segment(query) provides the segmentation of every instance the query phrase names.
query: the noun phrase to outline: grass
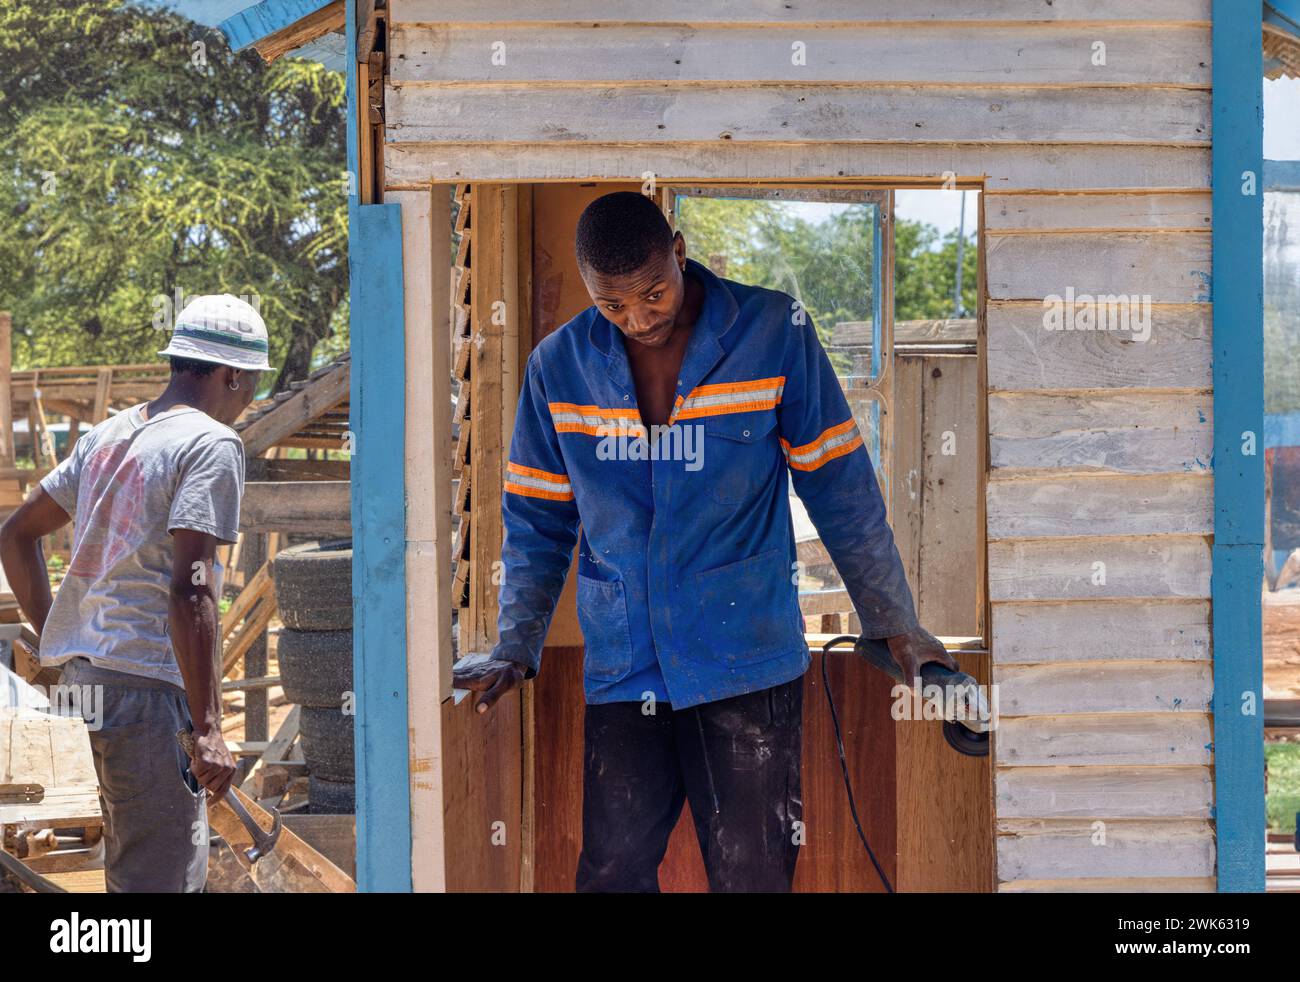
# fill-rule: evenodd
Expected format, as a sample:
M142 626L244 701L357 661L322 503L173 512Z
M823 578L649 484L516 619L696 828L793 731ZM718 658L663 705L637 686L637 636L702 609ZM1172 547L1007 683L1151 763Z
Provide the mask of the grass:
M1269 792L1266 796L1266 806L1267 824L1270 829L1292 832L1296 829L1296 815L1300 810L1300 744L1290 743L1279 743L1265 745Z

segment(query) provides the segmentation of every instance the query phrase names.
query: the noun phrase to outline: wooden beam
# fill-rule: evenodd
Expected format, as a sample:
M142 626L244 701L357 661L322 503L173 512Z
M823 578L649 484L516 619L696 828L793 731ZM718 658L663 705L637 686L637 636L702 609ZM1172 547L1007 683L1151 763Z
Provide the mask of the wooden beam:
M287 827L283 827L274 849L255 864L248 863L243 851L252 845L252 838L226 802L222 800L209 805L209 824L224 840L261 891L269 893L356 893L356 885L351 878ZM269 831L272 824L271 816L254 800L238 788L232 787L228 793L236 796L260 826Z
M283 481L246 483L241 509L241 530L244 534L274 532L320 535L346 535L351 531L350 482L343 480L325 481Z
M222 661L222 673L223 679L244 656L248 650L264 633L277 608L273 592L261 603L253 614L245 620L244 626L236 638L226 647Z
M352 464L346 460L322 460L259 458L246 459L245 478L247 482L328 481L348 481Z
M107 418L110 394L112 386L113 372L112 368L101 368L98 373L96 384L91 420L92 424L96 424Z
M345 12L343 0L336 0L278 31L251 44L268 64L286 54L328 33L342 31L345 23Z
M245 619L258 602L270 596L273 591L273 584L270 575L270 564L266 561L261 566L236 598L222 619L221 639L223 643L229 638L241 621Z
M287 759L291 747L299 734L300 718L300 706L295 705L281 724L272 740L266 746L264 752L254 764L249 773L240 786L246 793L253 794L259 792L259 783L268 761Z
M518 284L518 188L510 185L479 185L474 188L474 225L476 246L472 279L471 330L474 341L470 371L472 430L469 448L471 489L470 569L475 573L470 584L469 616L459 621L461 650L466 653L488 647L496 636L497 588L490 576L500 559L503 535L500 511L506 450L509 440L517 391L519 321Z
M244 443L246 456L253 457L258 456L293 433L306 423L322 415L350 397L350 362L344 361L321 377L310 382L291 397L241 430L240 435Z

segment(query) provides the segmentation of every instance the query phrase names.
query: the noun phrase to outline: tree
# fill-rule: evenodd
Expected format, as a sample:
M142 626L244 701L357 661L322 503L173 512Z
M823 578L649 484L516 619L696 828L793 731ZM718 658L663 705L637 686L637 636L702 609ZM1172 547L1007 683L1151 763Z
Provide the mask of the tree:
M346 338L347 306L345 131L346 94L343 76L310 62L282 58L268 67L254 52L232 53L220 33L161 10L138 8L121 0L75 0L50 6L0 0L0 164L9 179L0 184L0 308L14 311L16 365L101 364L156 360L183 296L223 292L251 298L268 324L277 389L310 372L313 351L331 332Z
M780 200L701 198L679 199L678 224L687 239L688 252L707 264L723 265L728 278L782 290L802 303L826 342L834 323L871 320L874 307L873 205L855 204L835 211L820 222L811 221ZM905 220L895 221L895 320L953 318L958 236L955 230L942 237L932 225ZM967 312L976 310L978 258L974 237L968 234L963 256L962 305Z

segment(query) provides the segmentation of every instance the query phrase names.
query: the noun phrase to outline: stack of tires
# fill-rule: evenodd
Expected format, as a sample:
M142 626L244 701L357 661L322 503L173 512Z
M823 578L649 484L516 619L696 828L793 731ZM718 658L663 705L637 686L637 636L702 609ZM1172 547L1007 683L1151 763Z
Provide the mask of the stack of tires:
M273 572L279 613L284 626L278 640L278 662L285 698L299 705L302 743L309 774L309 812L325 814L347 813L355 811L355 782L353 736L352 550L350 539L293 546L276 554Z

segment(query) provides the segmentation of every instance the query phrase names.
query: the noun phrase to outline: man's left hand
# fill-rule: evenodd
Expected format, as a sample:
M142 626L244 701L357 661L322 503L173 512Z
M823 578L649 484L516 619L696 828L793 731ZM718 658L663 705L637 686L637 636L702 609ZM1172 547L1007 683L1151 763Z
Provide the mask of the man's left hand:
M888 637L886 640L892 657L902 670L905 683L910 687L916 684L914 681L921 675L921 667L924 663L936 661L955 671L960 670L957 662L946 650L943 644L932 634L919 626L909 633Z

